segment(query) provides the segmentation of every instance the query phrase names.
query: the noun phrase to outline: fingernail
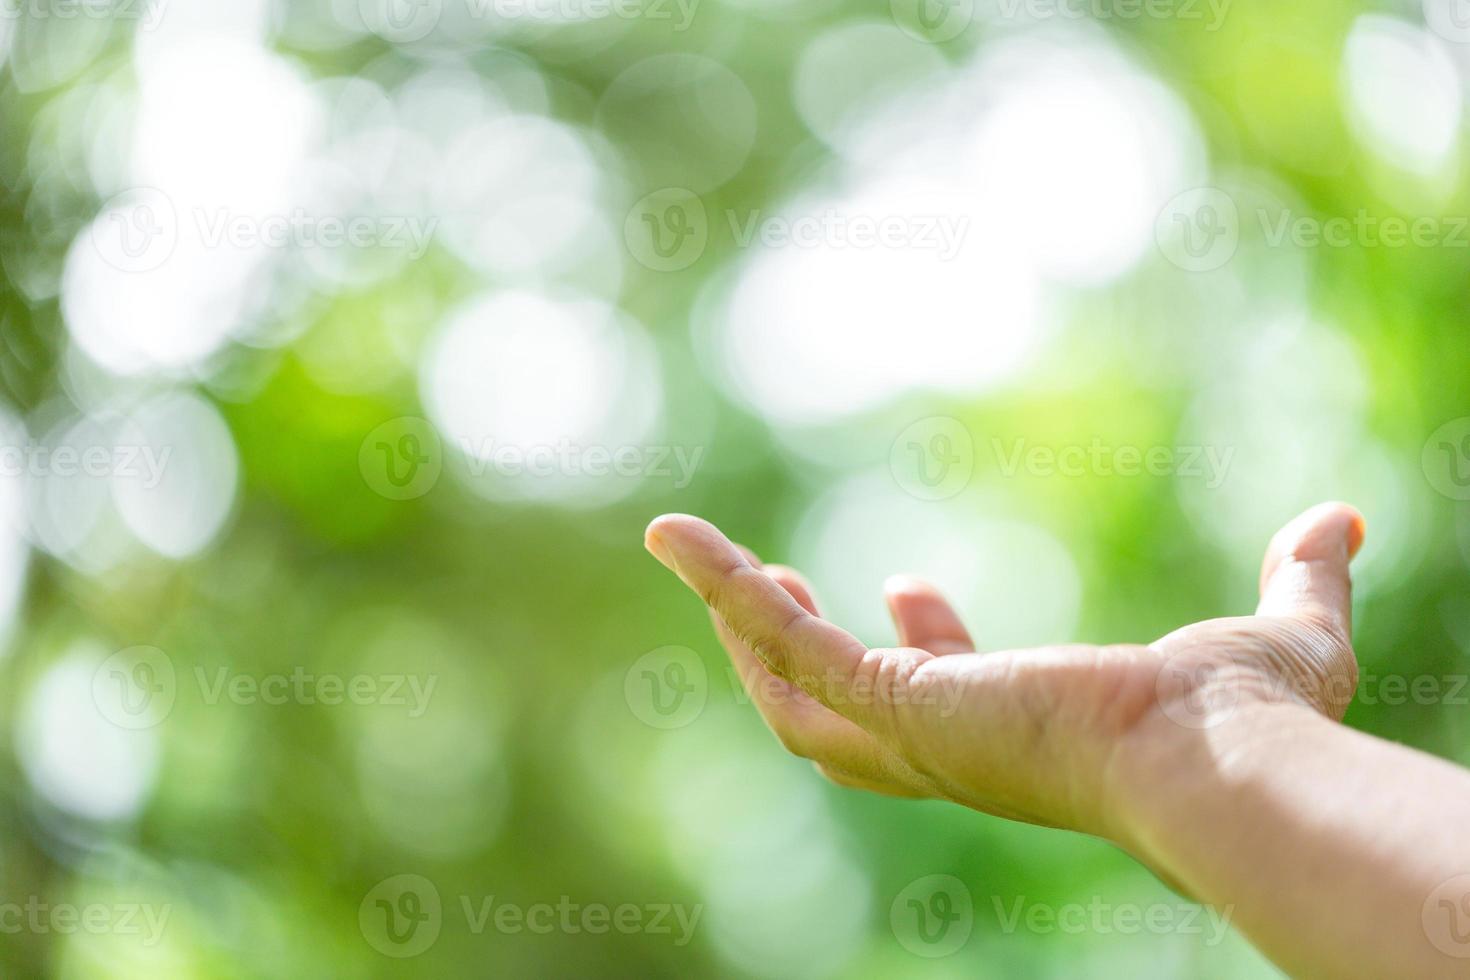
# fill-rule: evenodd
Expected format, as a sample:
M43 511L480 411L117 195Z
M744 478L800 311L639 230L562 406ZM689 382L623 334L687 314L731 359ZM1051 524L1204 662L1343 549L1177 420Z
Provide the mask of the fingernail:
M1358 512L1351 523L1348 532L1348 555L1350 559L1358 553L1364 541L1366 533L1366 521L1362 515Z
M895 574L886 579L884 585L884 591L889 594L900 593L922 593L925 585L918 579L912 576L904 574Z

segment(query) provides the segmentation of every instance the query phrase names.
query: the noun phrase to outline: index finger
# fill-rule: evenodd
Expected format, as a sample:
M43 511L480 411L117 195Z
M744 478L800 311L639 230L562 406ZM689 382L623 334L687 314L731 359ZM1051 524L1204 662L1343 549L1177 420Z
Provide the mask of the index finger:
M859 640L837 626L808 612L781 586L754 566L718 529L704 520L686 515L665 515L655 520L646 531L645 544L651 553L673 571L718 614L728 628L777 676L785 678L840 713L850 715L847 699L832 696L846 690L868 651Z

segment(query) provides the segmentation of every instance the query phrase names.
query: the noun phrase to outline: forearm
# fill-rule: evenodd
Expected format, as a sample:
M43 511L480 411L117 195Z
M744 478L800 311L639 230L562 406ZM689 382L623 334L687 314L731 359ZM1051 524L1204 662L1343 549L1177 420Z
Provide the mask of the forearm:
M1120 749L1118 784L1123 843L1147 863L1201 901L1231 910L1232 921L1263 951L1292 975L1317 977L1464 976L1470 968L1470 946L1470 878L1445 886L1447 879L1470 874L1470 773L1433 757L1353 731L1302 707L1279 706L1243 708L1215 728L1198 732L1160 728L1134 738Z

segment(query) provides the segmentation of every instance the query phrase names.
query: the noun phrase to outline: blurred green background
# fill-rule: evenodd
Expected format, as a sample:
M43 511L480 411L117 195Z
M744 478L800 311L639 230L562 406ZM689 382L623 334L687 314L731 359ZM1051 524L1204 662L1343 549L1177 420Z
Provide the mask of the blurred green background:
M899 0L874 6L782 0L98 0L0 1L0 741L0 974L9 977L459 976L1012 977L1274 977L1266 961L1108 845L930 804L839 791L780 750L734 682L697 602L641 551L642 527L661 511L700 513L761 554L806 570L832 616L874 644L893 642L879 587L895 571L932 577L963 609L982 648L1060 641L1148 641L1190 620L1249 611L1268 535L1307 504L1341 497L1367 513L1369 541L1355 568L1362 689L1349 723L1447 757L1470 762L1470 434L1464 107L1470 16L1459 0L1367 4L1173 0Z

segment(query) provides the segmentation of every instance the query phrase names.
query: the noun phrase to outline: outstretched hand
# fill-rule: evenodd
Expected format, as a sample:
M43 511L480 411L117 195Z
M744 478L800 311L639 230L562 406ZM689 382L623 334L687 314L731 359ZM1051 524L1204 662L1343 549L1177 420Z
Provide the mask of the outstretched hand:
M716 630L768 725L790 752L814 761L825 776L842 785L897 796L947 799L988 813L1125 841L1127 798L1140 784L1130 776L1164 741L1207 730L1229 715L1288 702L1340 720L1356 688L1357 670L1351 643L1349 561L1362 543L1363 518L1346 504L1322 504L1291 521L1269 543L1260 579L1260 602L1254 616L1210 620L1184 627L1152 643L1105 646L1070 645L981 653L955 611L933 587L912 578L890 579L886 594L901 646L871 650L844 629L822 618L808 585L795 570L762 564L704 520L679 514L660 517L647 528L646 547L709 605Z

